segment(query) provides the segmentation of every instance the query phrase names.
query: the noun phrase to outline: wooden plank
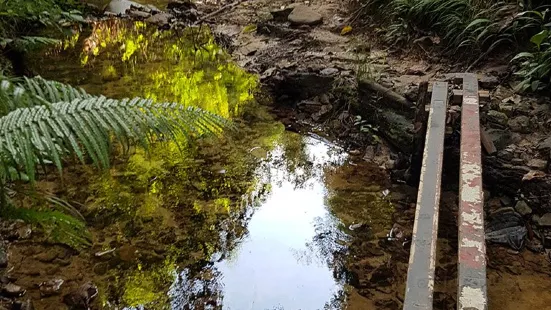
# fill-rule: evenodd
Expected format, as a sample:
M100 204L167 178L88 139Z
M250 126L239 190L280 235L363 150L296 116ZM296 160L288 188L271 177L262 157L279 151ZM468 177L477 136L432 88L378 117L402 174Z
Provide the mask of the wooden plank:
M433 87L426 139L418 194L409 265L407 278L406 291L403 310L433 309L433 297L435 262L439 207L441 187L442 165L444 146L444 138L448 91L448 82L436 82Z
M487 309L486 265L483 202L482 168L481 159L481 139L479 112L478 81L476 76L472 74L465 74L463 82L463 94L461 136L459 219L459 237L458 306L458 310L480 310Z

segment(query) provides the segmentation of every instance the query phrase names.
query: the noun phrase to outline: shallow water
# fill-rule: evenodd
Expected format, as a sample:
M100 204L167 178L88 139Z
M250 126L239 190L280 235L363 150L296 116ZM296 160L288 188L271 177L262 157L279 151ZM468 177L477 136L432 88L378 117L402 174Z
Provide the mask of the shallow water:
M79 176L80 181L69 185L69 192L79 193L87 202L96 252L116 248L112 258L90 259L83 253L67 275L78 273L78 283L91 278L100 288L101 309L229 309L340 309L345 307L347 272L344 267L350 242L348 226L362 221L380 230L389 226L392 206L382 193L381 172L367 174L351 161L341 148L316 137L285 132L283 126L269 117L254 101L256 78L240 69L214 42L208 31L197 28L181 33L160 32L143 24L109 20L94 24L92 31L80 34L62 48L46 55L52 60L43 64L39 58L34 69L43 76L79 86L94 94L103 94L117 98L138 96L196 106L234 119L239 131L216 138L205 139L181 153L169 146L158 146L147 159L141 152L131 156L128 164L119 164L106 176L98 176L92 171ZM56 309L56 300L43 299L44 309ZM352 187L357 191L352 194L347 189Z

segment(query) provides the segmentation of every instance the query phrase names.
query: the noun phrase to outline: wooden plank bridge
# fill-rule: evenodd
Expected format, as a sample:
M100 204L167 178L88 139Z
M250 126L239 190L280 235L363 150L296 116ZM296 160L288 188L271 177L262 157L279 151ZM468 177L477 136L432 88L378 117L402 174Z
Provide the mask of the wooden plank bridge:
M462 81L462 96L459 197L458 231L459 233L457 310L482 310L487 309L485 241L484 228L481 152L481 138L479 112L479 94L477 77L473 74L459 74ZM428 119L413 233L404 304L403 310L433 309L433 297L438 221L447 108L450 92L448 82L434 82L432 89Z

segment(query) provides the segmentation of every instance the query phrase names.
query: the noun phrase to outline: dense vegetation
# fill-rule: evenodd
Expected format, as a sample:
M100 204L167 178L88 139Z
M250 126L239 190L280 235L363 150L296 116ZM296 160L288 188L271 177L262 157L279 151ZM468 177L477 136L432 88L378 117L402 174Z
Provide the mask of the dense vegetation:
M522 81L519 85L519 90L539 90L549 87L549 79L551 66L549 30L551 26L549 22L548 5L543 1L494 0L487 1L477 0L363 0L356 20L368 21L376 25L380 25L386 42L393 45L402 45L418 43L420 37L430 38L432 42L442 47L442 52L449 57L458 57L469 65L469 70L491 54L501 53L518 54L512 59L516 69L515 73Z

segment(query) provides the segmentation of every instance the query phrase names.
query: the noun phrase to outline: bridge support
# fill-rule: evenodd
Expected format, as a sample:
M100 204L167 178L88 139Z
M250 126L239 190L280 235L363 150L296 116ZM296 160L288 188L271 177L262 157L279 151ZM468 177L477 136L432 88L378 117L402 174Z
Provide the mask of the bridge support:
M472 74L459 74L463 80L462 100L460 177L458 227L459 236L458 263L458 287L457 310L487 310L486 267L486 256L483 208L484 204L482 178L481 147L481 136L479 112L479 93L477 76ZM439 206L440 200L442 170L448 94L448 83L435 81L433 88L422 165L413 232L404 304L403 310L432 310Z
M440 199L443 155L448 93L448 83L442 82L436 82L433 87L424 152L418 195L407 279L407 286L403 309L411 310L422 309L432 309L436 252L436 246L438 226L438 215Z
M482 177L479 106L478 80L474 74L465 74L463 80L463 91L461 137L459 216L459 247L458 310L482 310L487 309L486 266L486 254L484 226L484 214L483 209L484 203Z

